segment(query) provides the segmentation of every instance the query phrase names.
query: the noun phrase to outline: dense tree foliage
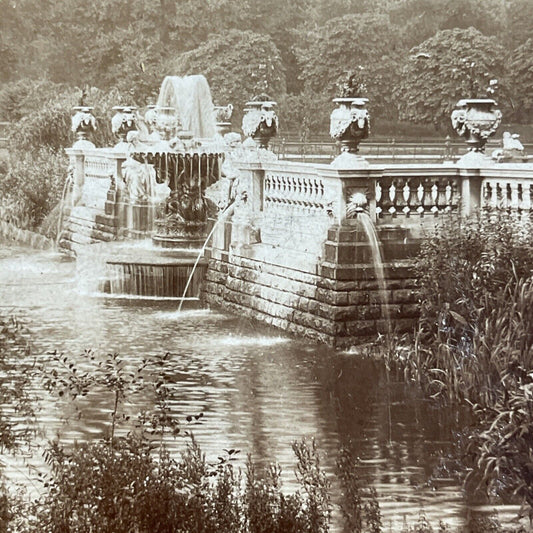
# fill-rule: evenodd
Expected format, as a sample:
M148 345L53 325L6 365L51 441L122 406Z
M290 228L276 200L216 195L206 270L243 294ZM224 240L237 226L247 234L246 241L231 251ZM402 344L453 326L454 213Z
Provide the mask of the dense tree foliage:
M301 78L306 89L317 92L323 92L332 98L336 95L339 78L345 76L348 71L359 71L359 77L364 88L361 95L369 98L374 109L382 115L394 109L391 100L399 59L399 29L391 23L388 15L365 14L352 14L330 20L322 27L303 33L297 56L302 68ZM396 46L391 46L391 41L396 42Z
M200 47L180 55L168 71L178 75L195 74L203 74L209 82L213 99L217 103L223 105L232 102L241 107L247 101L257 94L266 93L272 98L279 99L286 93L285 70L278 50L270 37L248 31L241 32L234 30L226 33L214 35Z
M449 123L450 112L460 98L481 98L489 96L486 90L489 86L491 79L501 80L504 73L504 50L495 38L486 36L474 28L463 29L443 30L411 50L411 54L402 71L401 82L397 90L401 118L417 122L433 123L438 127Z
M72 87L98 87L104 90L117 89L131 103L139 105L155 100L164 75L204 72L210 80L216 101L231 101L238 108L263 84L288 113L288 125L293 130L299 129L304 119L315 133L323 131L324 118L316 119L304 111L313 101L321 105L333 96L340 76L361 66L373 116L390 121L398 117L427 124L442 123L446 114L472 82L481 82L482 69L501 81L500 105L509 111L505 119L524 121L531 120L528 44L533 28L533 2L529 0L441 0L298 0L283 4L277 0L183 0L96 0L90 3L79 0L0 0L0 70L1 84L31 79L66 84ZM430 47L434 52L429 61L412 58ZM425 105L441 91L442 106ZM0 120L13 120L2 102ZM478 66L470 73L461 62L465 64L475 62Z
M510 57L508 65L509 77L510 101L513 111L515 120L519 122L531 122L533 118L533 38L531 38L514 50Z

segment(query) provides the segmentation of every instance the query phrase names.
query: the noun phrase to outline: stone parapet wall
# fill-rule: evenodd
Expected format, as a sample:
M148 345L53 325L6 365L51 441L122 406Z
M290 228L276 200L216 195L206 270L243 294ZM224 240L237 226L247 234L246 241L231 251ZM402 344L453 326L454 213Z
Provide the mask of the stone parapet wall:
M250 258L244 255L257 255L246 249L241 255L213 250L209 262L203 289L203 297L209 305L220 306L266 323L294 334L338 347L347 346L367 340L388 329L387 314L382 304L383 294L371 266L366 265L350 265L350 278L338 279L338 265L319 262L316 266L316 274L273 264L263 259ZM385 265L385 289L392 328L403 331L412 329L419 315L417 281L410 261L406 260Z

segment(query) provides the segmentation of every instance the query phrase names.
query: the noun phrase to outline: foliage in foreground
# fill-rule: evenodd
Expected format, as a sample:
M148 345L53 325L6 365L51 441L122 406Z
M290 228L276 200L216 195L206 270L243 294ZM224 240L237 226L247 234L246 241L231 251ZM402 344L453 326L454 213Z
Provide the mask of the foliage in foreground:
M478 422L472 432L468 449L474 467L469 478L485 488L489 494L520 495L533 517L533 310L533 237L530 220L515 214L489 212L463 224L452 222L440 228L423 246L418 262L421 283L422 313L414 353L405 363L406 373L419 382L427 393L433 397L447 402L470 405Z
M58 400L80 409L95 395L109 405L110 420L107 435L102 439L66 447L55 441L48 445L44 454L51 471L46 476L39 474L43 492L39 500L29 502L19 495L13 496L0 483L0 532L16 531L22 533L148 532L321 533L330 532L332 504L329 481L320 465L319 452L314 441L293 443L293 450L297 458L296 479L299 488L289 494L282 488L280 467L273 465L260 470L248 456L244 471L234 466L239 450L228 449L213 463L208 462L194 438L186 431L182 431L170 407L172 374L165 363L170 354L135 362L112 353L102 358L89 350L75 360L55 351L42 365L36 364L32 372ZM383 530L376 491L362 482L353 452L343 448L340 452L337 464L342 490L341 509L347 533L379 533ZM3 353L17 354L28 345L15 322L5 321L1 336ZM135 394L154 397L154 409L142 414L133 426L126 415ZM189 436L182 455L171 454L162 442L165 434ZM437 531L422 517L417 523L403 527L402 533L447 533L452 531L442 524ZM475 533L505 531L492 519L482 519L479 524L474 520L462 533ZM17 366L5 367L7 377L13 377Z

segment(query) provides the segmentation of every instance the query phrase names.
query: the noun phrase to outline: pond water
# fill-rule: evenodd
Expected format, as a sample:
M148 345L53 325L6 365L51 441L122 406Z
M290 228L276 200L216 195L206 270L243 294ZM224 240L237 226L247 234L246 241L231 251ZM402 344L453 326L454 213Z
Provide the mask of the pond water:
M209 459L215 459L224 449L237 448L243 461L248 452L255 461L265 463L277 461L283 468L285 485L290 488L295 462L290 443L302 437L316 437L326 471L333 473L340 445L348 445L361 460L361 475L377 489L385 531L399 531L405 517L415 521L421 511L436 525L441 518L451 525L462 524L469 507L458 483L451 479L428 480L442 457L451 451L450 434L456 423L453 414L423 401L401 383L388 378L380 364L352 353L337 351L291 338L276 330L258 326L244 318L205 309L190 309L177 313L178 302L118 299L80 292L76 264L53 252L39 252L5 245L0 248L0 304L2 314L13 314L25 323L31 333L33 357L44 358L55 349L75 357L90 347L100 354L115 352L135 363L148 354L159 355L170 352L168 371L172 373L175 396L172 407L181 417L202 412L203 418L191 428ZM44 406L38 413L43 440L59 434L64 442L100 437L109 425L110 399L104 396L95 397L83 407L81 418L72 417L72 408L67 402L53 401L42 391ZM514 508L501 508L500 512L513 514ZM169 443L178 449L181 443Z

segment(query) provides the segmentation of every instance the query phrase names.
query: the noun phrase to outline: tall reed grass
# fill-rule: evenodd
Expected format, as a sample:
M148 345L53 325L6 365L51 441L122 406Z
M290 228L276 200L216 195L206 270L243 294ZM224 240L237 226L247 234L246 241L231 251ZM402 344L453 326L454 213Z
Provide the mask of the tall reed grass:
M478 423L472 430L469 449L474 468L470 476L488 491L520 495L533 518L533 236L531 220L522 214L499 212L483 212L469 221L450 220L440 227L423 245L417 264L422 298L422 313L412 353L403 363L406 376L418 382L429 396L444 402L470 405Z

